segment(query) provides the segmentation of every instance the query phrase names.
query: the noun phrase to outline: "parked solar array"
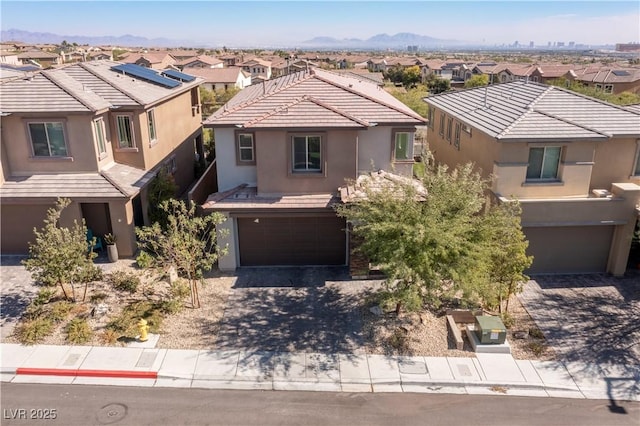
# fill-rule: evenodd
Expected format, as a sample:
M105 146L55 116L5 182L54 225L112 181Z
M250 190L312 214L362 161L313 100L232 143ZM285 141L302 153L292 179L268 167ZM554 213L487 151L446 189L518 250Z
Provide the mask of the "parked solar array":
M174 88L180 86L180 82L174 79L165 77L148 68L133 64L121 64L111 67L111 70L119 72L157 84L169 88Z
M164 76L170 77L170 78L182 81L183 82L189 82L194 81L196 77L191 75L190 75L170 69L169 69L161 71L163 72L160 73Z

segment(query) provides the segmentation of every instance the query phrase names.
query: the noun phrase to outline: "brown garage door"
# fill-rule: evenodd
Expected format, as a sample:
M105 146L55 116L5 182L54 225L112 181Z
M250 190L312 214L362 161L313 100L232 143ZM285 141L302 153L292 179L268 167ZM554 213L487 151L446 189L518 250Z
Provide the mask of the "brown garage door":
M613 226L577 226L573 227L525 227L523 230L529 242L528 254L534 256L533 264L527 272L532 274L537 273L575 273L602 272L606 271L608 258L613 232Z
M237 218L240 261L240 266L299 265L344 265L346 250L345 220L334 216L278 217Z

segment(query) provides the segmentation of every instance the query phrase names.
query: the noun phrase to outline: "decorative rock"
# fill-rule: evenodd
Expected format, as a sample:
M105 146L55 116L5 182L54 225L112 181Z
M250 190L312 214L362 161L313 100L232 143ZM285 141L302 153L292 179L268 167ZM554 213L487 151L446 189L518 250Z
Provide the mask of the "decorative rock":
M107 304L101 303L102 304L98 304L94 309L95 309L95 315L99 317L103 316L108 313L109 309L109 307Z
M174 266L171 266L168 270L169 282L170 284L174 284L178 279L178 275L176 270Z
M381 307L379 305L375 305L377 306L374 306L369 309L371 313L372 313L377 316L381 316L383 315L383 311Z
M528 338L529 334L528 331L524 330L525 331L516 331L513 333L513 337L517 339L524 339Z

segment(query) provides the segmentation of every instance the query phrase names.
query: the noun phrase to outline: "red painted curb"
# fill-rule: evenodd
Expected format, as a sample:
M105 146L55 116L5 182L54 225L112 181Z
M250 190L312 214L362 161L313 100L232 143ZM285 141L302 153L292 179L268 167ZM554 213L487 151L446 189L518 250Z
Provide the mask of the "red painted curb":
M153 379L157 379L158 373L154 371L137 371L115 370L82 370L46 368L18 368L16 371L16 375L35 375L58 376L92 377L123 378Z

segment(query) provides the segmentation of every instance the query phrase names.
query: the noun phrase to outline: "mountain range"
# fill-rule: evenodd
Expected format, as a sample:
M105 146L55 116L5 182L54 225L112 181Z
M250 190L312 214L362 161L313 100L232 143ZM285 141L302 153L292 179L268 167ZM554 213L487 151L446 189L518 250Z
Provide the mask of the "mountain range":
M221 47L219 46L207 46L207 43L198 43L191 40L178 40L167 38L156 38L150 39L145 37L132 35L109 36L62 35L45 32L33 32L16 29L10 29L0 31L0 41L19 41L32 44L59 44L65 41L82 45L108 45L136 47ZM349 38L340 39L324 36L317 37L301 42L292 41L289 46L295 46L313 48L324 48L379 49L398 48L405 49L409 46L428 47L435 48L439 47L460 46L463 42L452 40L439 39L428 36L409 33L400 33L393 35L379 34L367 39ZM282 47L283 43L272 46L274 47ZM230 42L227 46L231 46Z

